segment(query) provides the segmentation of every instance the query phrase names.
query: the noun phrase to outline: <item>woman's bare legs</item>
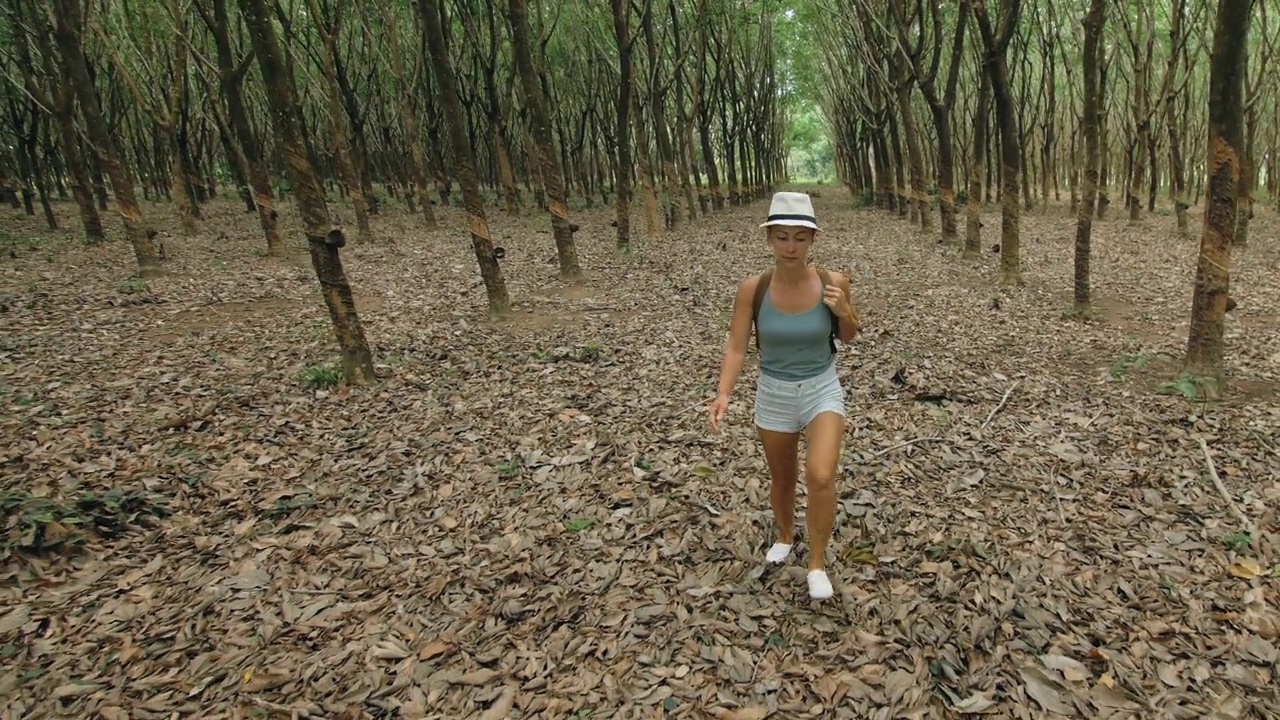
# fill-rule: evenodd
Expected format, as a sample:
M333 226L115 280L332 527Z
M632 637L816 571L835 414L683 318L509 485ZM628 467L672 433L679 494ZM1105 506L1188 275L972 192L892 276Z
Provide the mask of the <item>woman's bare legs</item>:
M790 433L768 430L756 426L764 448L771 481L770 502L773 513L777 535L775 544L769 551L767 559L772 562L780 562L788 556L794 540L794 519L795 491L798 473L798 455L799 433Z
M806 428L808 442L805 464L807 495L806 525L810 548L808 582L811 597L822 600L834 593L825 570L825 554L833 530L836 500L835 480L844 432L845 418L837 412L821 412ZM766 430L758 427L771 477L770 501L777 531L777 539L765 558L771 562L781 562L789 556L794 539L795 488L798 474L799 434Z
M807 448L805 470L807 493L807 504L806 517L810 552L808 566L810 570L825 570L825 554L833 529L836 502L835 481L846 419L837 412L821 412L807 427Z

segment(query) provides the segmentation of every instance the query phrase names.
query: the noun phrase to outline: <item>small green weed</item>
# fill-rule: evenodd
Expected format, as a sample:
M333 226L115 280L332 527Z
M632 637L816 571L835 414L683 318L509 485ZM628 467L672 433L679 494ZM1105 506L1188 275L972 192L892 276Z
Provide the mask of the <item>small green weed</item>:
M1142 368L1150 362L1151 358L1146 353L1129 353L1122 356L1115 361L1110 368L1109 373L1112 378L1118 379L1127 374L1130 370Z
M565 521L564 526L569 530L573 532L580 532L590 527L596 523L592 518L576 518L571 520Z
M150 287L146 281L137 277L132 277L127 280L121 285L120 290L121 294L150 293Z
M329 387L337 385L342 380L342 373L338 368L330 364L314 364L308 366L301 371L300 378L303 383L313 387Z
M1252 541L1252 537L1250 533L1246 531L1238 531L1222 537L1222 541L1229 550L1235 551L1239 551L1248 547Z
M1183 372L1174 379L1161 384L1157 390L1162 394L1171 394L1178 393L1189 399L1195 399L1203 395L1203 389L1214 381L1211 377L1198 375L1188 372Z
M494 468L501 479L508 479L518 476L523 463L522 459L518 454L495 464Z
M299 510L303 510L316 506L316 501L311 495L296 495L277 499L270 510L265 515L271 519L278 519L286 517Z

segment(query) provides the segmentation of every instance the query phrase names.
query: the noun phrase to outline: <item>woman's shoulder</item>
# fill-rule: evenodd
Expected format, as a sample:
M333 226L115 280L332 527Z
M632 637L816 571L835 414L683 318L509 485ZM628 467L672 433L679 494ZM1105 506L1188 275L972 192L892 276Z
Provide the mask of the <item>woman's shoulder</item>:
M834 270L823 270L831 283L840 286L847 286L849 283L849 279L843 272Z
M740 278L738 285L739 290L746 290L751 291L759 284L764 281L765 276L772 271L764 271L762 272L748 273Z
M761 284L768 271L763 272L747 274L740 279L737 285L736 298L743 299L753 302L757 289Z

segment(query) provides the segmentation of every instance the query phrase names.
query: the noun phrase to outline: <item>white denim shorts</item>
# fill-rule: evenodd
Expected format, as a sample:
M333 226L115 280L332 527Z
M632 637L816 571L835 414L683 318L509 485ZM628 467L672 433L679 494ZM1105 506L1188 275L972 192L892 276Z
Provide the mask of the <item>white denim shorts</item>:
M787 381L761 374L758 381L755 403L755 424L764 429L780 432L799 433L820 413L830 411L846 417L845 396L834 361L823 373L803 381Z

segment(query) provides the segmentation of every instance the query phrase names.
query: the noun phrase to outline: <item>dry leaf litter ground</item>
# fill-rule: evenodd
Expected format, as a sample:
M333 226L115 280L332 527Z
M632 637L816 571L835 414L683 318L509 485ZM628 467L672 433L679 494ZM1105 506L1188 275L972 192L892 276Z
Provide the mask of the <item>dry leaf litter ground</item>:
M290 204L282 209L295 257L265 259L253 218L228 200L213 204L200 239L167 238L169 276L144 285L129 279L132 255L122 242L85 250L73 230L51 236L26 217L5 210L1 365L6 528L0 618L0 706L7 717L795 718L998 717L1278 717L1276 505L1280 502L1280 258L1275 215L1260 210L1249 249L1235 253L1227 342L1234 394L1208 407L1157 390L1176 375L1185 340L1197 239L1174 236L1171 216L1095 223L1094 282L1101 322L1069 321L1073 220L1063 207L1023 214L1025 288L996 289L998 208L988 209L982 260L967 264L896 216L852 208L848 193L826 187L816 204L825 228L816 260L849 271L867 329L838 359L851 413L830 568L838 596L818 605L805 595L803 535L788 567L763 566L771 536L766 474L750 421L754 360L740 379L726 430L711 434L702 409L714 386L735 282L770 262L757 228L764 202L702 220L629 256L615 255L611 208L575 210L585 285L561 284L545 216L492 217L517 316L491 322L458 209L437 209L444 229L428 232L399 208L378 216L379 245L349 247L343 254L383 382L369 390L321 386L336 351ZM1200 438L1233 502L1258 527L1250 538L1212 483Z

